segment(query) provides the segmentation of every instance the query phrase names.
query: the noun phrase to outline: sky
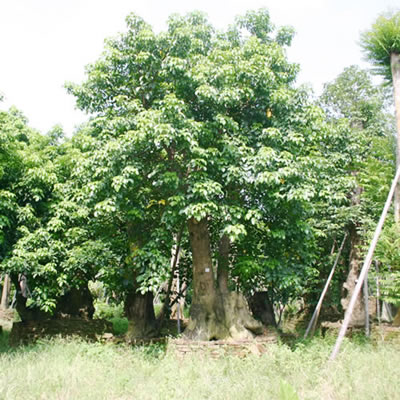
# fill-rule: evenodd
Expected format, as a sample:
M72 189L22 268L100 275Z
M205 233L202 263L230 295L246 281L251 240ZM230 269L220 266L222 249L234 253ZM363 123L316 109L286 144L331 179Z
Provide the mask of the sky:
M267 8L275 25L292 25L297 33L288 52L289 60L300 64L301 70L297 83L307 83L312 86L316 94L320 93L324 83L331 81L347 67L356 64L364 68L370 67L364 60L358 42L362 31L370 28L378 15L389 10L400 10L400 0L172 0L0 0L0 92L6 98L0 105L3 110L13 105L20 109L28 119L31 126L45 133L59 123L70 137L77 126L89 117L75 108L75 99L63 87L66 81L81 83L85 78L85 66L95 61L103 50L105 38L114 36L125 30L125 17L133 12L145 19L157 31L164 30L167 17L174 13L184 14L194 10L204 11L213 25L222 30L234 21L235 16L242 15L248 10Z

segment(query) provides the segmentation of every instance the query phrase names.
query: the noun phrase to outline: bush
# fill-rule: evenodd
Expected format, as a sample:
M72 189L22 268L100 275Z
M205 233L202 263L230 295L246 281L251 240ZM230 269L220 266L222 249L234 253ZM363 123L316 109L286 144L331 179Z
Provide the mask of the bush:
M125 334L128 330L128 328L129 322L127 318L114 317L108 320L113 324L113 333L116 335L121 335Z
M94 304L95 308L95 312L93 316L94 319L103 319L110 320L114 318L123 318L123 314L124 312L123 308L123 304L107 304L106 302L97 300Z
M9 332L6 330L2 329L0 332L0 354L9 350Z
M124 311L122 304L108 304L104 301L97 300L95 303L95 312L93 318L98 319L104 319L112 323L113 327L113 333L116 335L122 335L126 333L128 329L128 319L123 316Z

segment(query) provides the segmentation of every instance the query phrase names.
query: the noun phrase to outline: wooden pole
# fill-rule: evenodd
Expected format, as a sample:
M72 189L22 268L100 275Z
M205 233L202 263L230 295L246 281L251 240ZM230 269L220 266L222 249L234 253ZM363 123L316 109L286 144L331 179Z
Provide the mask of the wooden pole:
M177 305L177 329L179 335L181 333L180 316L180 283L179 274L179 270L177 270L177 284L176 282L177 288L177 294L178 298Z
M396 126L397 130L396 141L396 168L399 169L400 167L400 55L396 52L392 52L390 56L390 61L392 76L393 89L395 108ZM400 224L400 186L398 185L395 190L394 211L394 215L396 224Z
M364 302L365 316L365 333L368 338L370 335L369 316L369 303L368 284L368 274L367 272L363 285Z
M319 316L323 301L328 289L333 276L341 254L347 237L348 233L346 232L343 239L332 268L329 275L325 285L311 319L305 332L304 339L306 339L309 333L313 334L315 326Z
M376 289L377 303L376 302L377 309L377 313L378 323L380 326L381 321L381 317L380 300L380 292L379 273L379 267L377 259L376 261L375 259L376 278Z
M371 263L376 246L385 221L386 216L390 206L396 186L400 176L400 168L398 168L386 201L386 202L376 229L366 257L358 280L352 296L340 331L333 350L330 356L330 360L334 360L340 349L341 344L343 340L350 322L353 310L357 299Z

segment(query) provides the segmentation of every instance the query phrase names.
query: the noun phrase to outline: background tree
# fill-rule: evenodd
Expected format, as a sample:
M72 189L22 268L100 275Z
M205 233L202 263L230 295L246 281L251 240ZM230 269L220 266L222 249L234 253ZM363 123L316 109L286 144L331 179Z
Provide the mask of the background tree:
M383 76L389 82L393 84L394 99L396 112L397 130L396 164L397 170L400 166L400 12L380 16L373 25L371 29L365 32L361 36L361 46L365 53L366 57L375 67L375 72ZM397 223L400 223L400 185L397 185L395 193L395 211L394 215Z
M338 175L346 179L349 185L343 186L339 189L347 200L340 205L336 204L335 213L327 218L333 217L335 222L340 228L341 232L337 233L341 238L346 230L349 234L349 242L345 273L347 277L343 285L342 306L346 308L355 286L362 260L362 245L364 240L368 238L370 232L379 216L381 206L393 172L393 124L388 112L387 94L383 88L373 84L370 75L356 66L347 68L332 82L325 85L323 93L320 98L320 103L327 113L329 119L340 128L339 133L341 140L338 144L341 148L337 148L338 154L342 155L342 164L336 166ZM365 316L361 295L352 318L354 324L363 324Z
M375 66L375 72L383 76L387 82L393 83L393 90L395 107L397 131L396 162L396 168L400 168L400 12L397 12L379 16L372 28L361 35L361 46L365 52L366 58ZM394 208L394 217L397 224L400 224L400 184L398 184L395 191ZM400 311L396 319L400 322ZM389 236L393 237L393 231Z
M8 111L1 111L0 116L0 185L1 189L0 202L1 223L0 246L1 266L5 267L14 249L26 226L34 226L37 222L37 216L43 213L45 208L41 200L47 196L47 185L53 181L53 175L40 170L39 165L43 166L48 161L47 157L40 159L35 151L44 146L45 139L35 131L29 128L25 117L16 108L12 108ZM23 268L14 272L7 268L3 271L9 274L16 288L18 297L21 291L19 278L23 272ZM18 303L23 309L26 302L26 298Z
M4 260L15 242L15 233L13 230L16 217L16 212L17 205L15 195L12 191L11 187L14 181L20 175L22 167L23 161L18 152L22 144L19 140L25 135L20 131L24 126L24 122L16 109L12 109L8 112L2 111L0 114L0 209L0 260ZM0 307L4 309L9 307L10 279L8 273L1 276L1 285L2 287ZM19 124L19 130L16 129ZM0 95L0 102L2 98Z
M88 242L87 223L87 211L74 200L71 193L71 172L79 154L78 138L74 139L75 147L71 146L71 142L62 143L62 129L57 126L46 135L41 135L28 127L26 119L16 110L12 109L8 112L2 112L1 137L3 141L2 150L4 165L1 180L2 192L2 215L1 270L10 275L15 287L16 307L23 321L32 319L47 318L53 313L75 314L89 306L85 311L89 316L94 313L86 283L95 276L93 265L99 265L103 255L107 254L105 249Z

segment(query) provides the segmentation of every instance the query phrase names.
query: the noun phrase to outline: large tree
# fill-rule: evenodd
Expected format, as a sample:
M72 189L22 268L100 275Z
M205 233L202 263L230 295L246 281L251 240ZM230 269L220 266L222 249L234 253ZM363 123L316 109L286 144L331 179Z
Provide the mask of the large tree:
M263 10L242 16L225 32L217 32L201 13L193 13L184 17L174 16L169 19L167 31L157 34L139 17L131 14L127 19L128 31L117 38L109 41L101 58L87 69L88 77L82 85L67 85L76 98L79 107L93 114L92 128L99 141L96 150L83 168L91 171L87 189L94 200L96 210L105 217L116 218L127 228L130 253L128 260L136 281L135 290L152 290L152 283L145 277L155 273L154 265L161 268L183 223L188 229L193 265L193 291L190 320L186 332L187 337L199 339L231 337L247 337L260 331L260 325L250 316L243 295L229 290L230 269L247 250L239 244L252 230L272 242L275 238L283 238L295 224L298 237L308 231L308 225L303 222L308 200L314 195L311 183L313 145L321 140L319 125L322 113L308 103L306 91L293 88L299 66L288 62L284 48L292 42L293 30L286 27L278 29L271 23L268 12ZM255 259L264 255L265 247L257 253L255 244L251 253ZM162 251L159 258L150 255Z
M361 35L361 45L365 53L366 57L375 67L375 72L383 76L385 80L393 84L393 90L396 116L397 134L396 159L396 169L400 168L400 12L397 12L379 16L370 30L368 30ZM400 183L398 183L395 190L394 209L394 217L396 224L400 225ZM396 317L396 321L400 321L400 310Z
M370 30L368 30L361 35L361 46L365 53L366 57L375 67L375 72L383 76L387 81L392 83L395 103L397 127L397 139L396 162L397 170L400 166L400 12L393 13L379 16ZM395 221L400 224L400 184L398 184L395 193Z
M336 175L347 179L348 184L338 188L347 200L338 207L333 215L328 216L328 220L333 216L341 231L338 235L343 236L344 232L348 232L348 244L346 278L344 283L341 304L345 310L353 293L360 270L363 257L362 247L364 240L368 239L371 227L377 222L384 199L381 193L386 193L393 171L393 127L392 120L388 114L387 93L383 87L374 85L369 73L355 66L347 67L334 81L324 85L324 90L319 100L322 107L326 110L329 120L338 126L342 126L340 133L341 140L337 151L343 158L343 163L337 166ZM363 325L365 316L362 298L360 294L353 315L353 323Z

